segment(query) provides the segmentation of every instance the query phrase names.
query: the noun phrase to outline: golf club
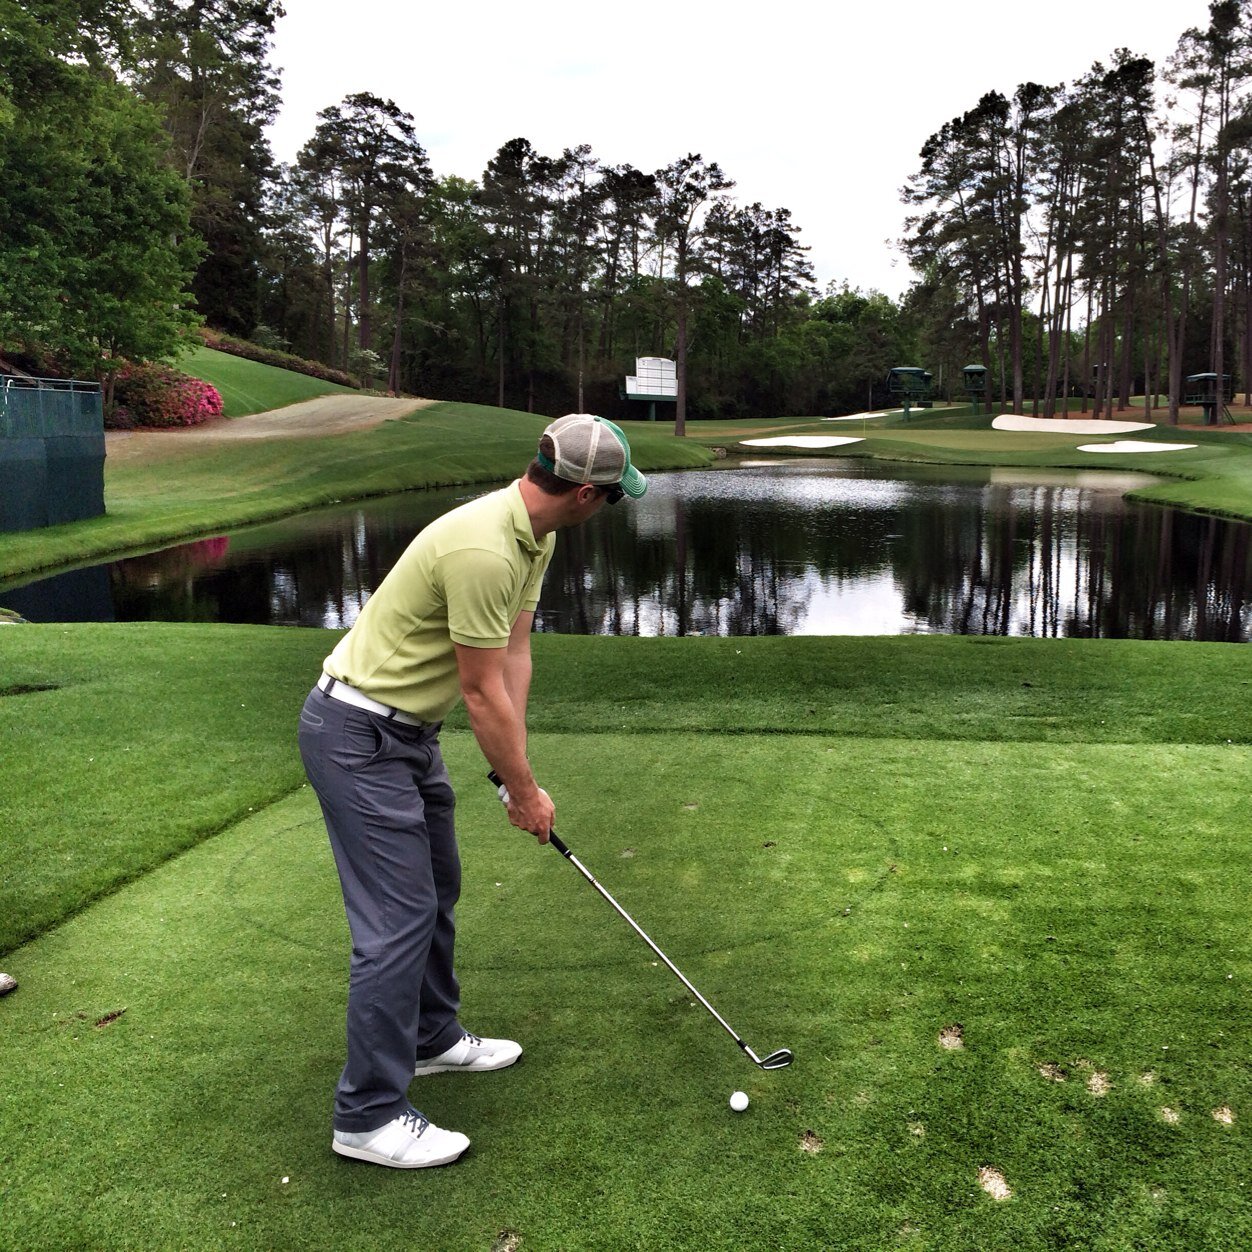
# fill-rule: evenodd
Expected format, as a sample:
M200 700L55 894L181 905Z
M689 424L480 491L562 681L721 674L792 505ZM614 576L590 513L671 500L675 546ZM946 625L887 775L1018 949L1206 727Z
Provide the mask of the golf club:
M565 859L569 861L645 942L687 989L735 1041L743 1052L760 1068L766 1070L780 1069L791 1064L794 1058L791 1049L778 1049L761 1059L731 1027L656 944L598 881L557 835L552 830L549 834L549 842ZM493 769L487 776L501 794L501 799L507 802L507 793L500 778Z

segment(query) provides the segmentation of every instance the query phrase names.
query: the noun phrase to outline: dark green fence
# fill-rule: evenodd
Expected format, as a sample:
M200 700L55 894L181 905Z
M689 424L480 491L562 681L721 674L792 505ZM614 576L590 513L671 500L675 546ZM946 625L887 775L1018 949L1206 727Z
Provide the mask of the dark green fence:
M105 452L101 390L96 383L53 379L28 379L0 378L0 531L26 530L103 515L105 510L103 473Z

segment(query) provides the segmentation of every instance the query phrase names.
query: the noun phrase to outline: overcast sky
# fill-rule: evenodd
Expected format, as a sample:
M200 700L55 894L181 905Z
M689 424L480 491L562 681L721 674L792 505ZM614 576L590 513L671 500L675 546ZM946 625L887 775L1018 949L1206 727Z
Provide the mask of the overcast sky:
M276 158L290 162L315 128L317 111L361 90L392 100L411 115L435 174L477 179L501 144L520 135L548 156L585 142L602 162L654 170L690 152L700 153L737 182L736 203L790 208L823 288L831 281L899 296L912 273L889 244L903 232L899 188L917 167L919 149L926 138L993 88L1009 96L1021 82L1069 83L1122 45L1163 65L1185 27L1207 25L1207 0L1056 0L1026 9L997 0L825 0L804 4L781 0L748 7L697 0L602 5L593 0L484 0L447 4L402 0L285 0L287 15L278 24L272 63L282 71L283 108L269 135Z

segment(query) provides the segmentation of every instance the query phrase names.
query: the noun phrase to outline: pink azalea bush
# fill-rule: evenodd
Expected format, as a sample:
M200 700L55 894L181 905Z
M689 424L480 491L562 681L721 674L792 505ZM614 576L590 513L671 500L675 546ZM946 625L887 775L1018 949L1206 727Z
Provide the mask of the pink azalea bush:
M150 428L168 428L194 426L221 416L223 405L221 394L212 385L159 364L127 362L116 373L114 396L114 426Z

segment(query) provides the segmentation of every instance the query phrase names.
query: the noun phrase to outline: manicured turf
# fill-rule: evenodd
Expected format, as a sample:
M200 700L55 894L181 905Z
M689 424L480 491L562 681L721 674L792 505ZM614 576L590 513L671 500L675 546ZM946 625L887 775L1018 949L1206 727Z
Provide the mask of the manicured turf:
M299 786L303 777L292 747L292 719L336 636L318 631L153 623L106 627L79 624L0 628L0 733L6 745L6 785L0 797L0 952L42 931L88 902ZM1243 750L1252 740L1246 649L1234 645L942 637L608 640L542 635L534 638L538 699L529 718L535 732L646 735L664 731L694 735L781 734L943 741L1150 744L1166 742ZM455 731L467 725L459 709L447 723Z
M225 417L238 417L271 410L314 397L329 394L356 394L352 388L250 360L202 346L181 358L177 366L185 372L211 383L222 394Z
M525 1041L523 1063L504 1074L426 1078L412 1088L418 1107L475 1141L467 1160L448 1170L406 1174L347 1163L329 1153L329 1098L341 1058L347 935L321 821L294 759L294 711L332 634L277 629L155 626L0 627L5 674L51 690L0 697L6 743L15 743L25 807L0 819L4 870L34 856L45 873L88 856L95 810L113 862L124 859L125 831L157 853L219 831L3 959L23 985L0 1003L2 1247L748 1248L1237 1248L1252 1239L1247 1170L1250 1096L1247 796L1252 776L1245 651L1234 645L952 639L658 640L538 638L531 758L558 800L560 833L758 1052L793 1047L794 1067L761 1075L568 864L506 826L463 720L444 733L460 803L465 889L459 914L466 1023ZM1013 1196L997 1202L979 1184L980 1171L998 1170ZM735 1087L753 1099L742 1116L725 1107Z

